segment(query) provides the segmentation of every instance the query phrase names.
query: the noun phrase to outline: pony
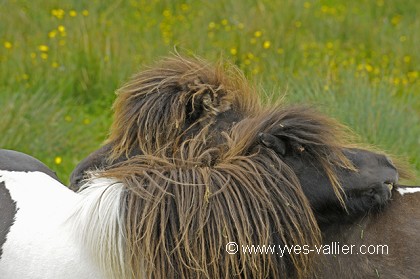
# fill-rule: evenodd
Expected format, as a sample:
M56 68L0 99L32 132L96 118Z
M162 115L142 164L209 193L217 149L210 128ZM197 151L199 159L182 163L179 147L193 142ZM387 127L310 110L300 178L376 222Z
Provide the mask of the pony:
M169 157L173 155L182 143L204 130L211 130L206 135L207 146L217 145L223 137L222 133L229 131L236 122L263 114L264 109L260 102L255 88L248 83L240 71L234 67L226 67L220 63L215 67L199 59L189 59L178 56L172 58L168 58L153 67L138 73L117 92L118 96L114 104L114 119L109 137L103 147L92 153L77 165L70 178L70 188L76 191L80 188L87 171L104 168L140 154L153 154L156 150L165 149ZM347 136L342 125L315 112L310 108L290 109L286 119L277 122L278 127L271 130L273 134L261 133L254 141L271 148L281 156L287 151L296 148L305 150L306 141L310 144L322 144L329 143L335 150L331 152L346 169L353 169L343 154L342 147L348 144L345 140ZM354 181L340 185L339 181L334 180L327 156L324 152L321 162L332 182L333 195L329 195L329 200L338 200L344 205L340 191L344 191L348 208L354 213L358 212L363 213L373 208L382 206L390 197L391 182L386 185L376 185L364 183L354 184ZM299 130L307 132L297 146L287 146L282 139L291 136L300 137ZM356 197L363 197L363 193L370 202L358 202ZM274 105L272 110L282 110L281 105ZM351 205L350 200L355 200L355 204ZM292 131L297 135L288 135ZM279 114L279 119L286 117ZM359 190L352 189L357 185ZM326 123L325 127L318 123ZM316 131L326 127L323 131ZM320 139L313 139L316 135ZM334 132L337 136L333 137Z
M142 160L148 172L142 179L150 182L140 195L145 196L143 204L138 200L136 213L144 215L139 219L124 212L132 209L129 185L113 178L93 177L81 193L75 193L44 172L0 170L1 239L0 244L0 272L4 278L142 278L154 277L179 278L189 274L197 277L246 278L333 278L339 276L344 278L415 278L419 276L418 234L420 223L417 217L420 212L420 188L396 186L393 190L393 200L381 211L371 212L354 220L338 221L318 226L308 201L301 189L293 187L287 179L281 182L268 180L261 183L270 187L259 188L255 183L251 189L243 182L277 178L257 175L265 168L270 172L278 169L270 164L261 166L253 171L249 161L273 152L269 149L258 147L258 153L252 156L239 156L238 160L212 169L193 165L190 170L176 168L165 173L158 168L151 169L147 158L137 158L136 168L142 168ZM314 253L304 257L292 254L281 257L275 254L228 253L224 250L226 244L233 241L239 245L257 243L285 246L298 243L312 246L333 243L358 245L389 244L389 254L381 255L326 255ZM313 188L330 188L328 177L309 161L297 160L297 178L305 181L305 174L315 173ZM392 167L381 166L382 156L371 152L351 150L349 154L354 164L376 164L383 172L394 171ZM134 231L145 229L145 225L151 227L137 236L145 239L130 240L128 226ZM156 166L168 167L167 163L157 158ZM344 180L351 172L338 174L339 179ZM129 264L138 264L142 268L136 272ZM280 232L271 226L277 223L281 228ZM276 155L272 154L275 162L282 162ZM200 195L196 194L192 188L198 188ZM126 169L123 162L119 170ZM147 211L140 211L144 206L148 207ZM265 196L264 200L259 200L261 195ZM181 185L182 180L190 181ZM238 166L245 168L234 170ZM281 172L287 174L284 168Z
M418 238L413 232L418 229L418 223L404 218L397 229L381 216L395 219L399 214L393 207L405 214L410 210L415 214L420 209L415 205L419 194L405 194L402 198L390 199L403 192L419 190L398 185L399 176L405 176L405 170L397 166L385 155L352 147L343 126L308 107L263 106L258 101L258 95L236 68L212 67L207 63L178 57L170 59L137 75L120 90L114 107L115 115L109 138L104 148L83 162L73 178L85 177L77 194L41 172L0 171L0 184L5 195L5 203L14 217L8 223L0 266L0 272L8 278L229 278L233 277L256 278L328 278L335 275L347 278L357 270L363 278L401 271L400 276L414 277L419 274L405 261L396 269L387 257L379 256L372 262L369 257L328 256L315 253L247 253L242 250L230 254L226 245L233 242L239 246L254 245L282 247L299 244L317 247L330 241L362 243L367 239L386 240L387 235L377 230L381 222L389 234L401 230L415 248ZM417 254L410 253L412 263L419 259ZM58 265L54 258L62 259Z

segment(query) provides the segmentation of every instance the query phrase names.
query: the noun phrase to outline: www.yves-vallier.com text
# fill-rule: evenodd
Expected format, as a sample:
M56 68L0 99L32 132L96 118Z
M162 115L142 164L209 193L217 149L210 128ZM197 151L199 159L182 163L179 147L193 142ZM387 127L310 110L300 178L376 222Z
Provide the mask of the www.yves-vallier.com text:
M366 245L342 244L339 242L333 242L326 244L310 246L311 245L252 245L254 244L246 245L239 245L235 242L229 242L226 246L226 252L230 254L242 253L255 254L276 254L282 257L289 254L308 254L313 253L327 255L341 255L352 254L375 255L379 254L386 255L389 253L388 249L388 245L383 245L379 244L373 245Z

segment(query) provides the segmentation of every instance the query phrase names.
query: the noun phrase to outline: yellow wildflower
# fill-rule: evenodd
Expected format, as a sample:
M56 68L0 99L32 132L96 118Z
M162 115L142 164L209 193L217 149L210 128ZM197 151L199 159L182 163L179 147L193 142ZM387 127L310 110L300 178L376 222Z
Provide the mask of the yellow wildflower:
M189 9L189 5L185 3L181 4L181 10L184 11L188 11Z
M60 165L62 162L62 158L59 156L57 156L57 158L56 156L54 160L55 164Z
M365 68L367 72L372 72L374 68L369 64L367 64L366 63Z
M163 11L163 16L166 17L170 17L171 16L171 12L170 11L166 9L166 10Z
M254 32L254 36L257 38L262 36L262 31L258 31L260 30Z
M4 42L4 47L7 49L11 49L13 46L11 42L7 41Z
M77 16L77 12L74 10L70 10L69 12L69 16L72 17L76 17Z
M230 52L232 55L236 55L237 53L237 49L236 48L232 48L231 47Z
M44 52L48 52L49 48L47 45L41 45L37 48L41 51Z
M252 60L253 59L255 58L254 54L250 52L247 53L247 58Z
M54 30L52 32L51 30L48 34L48 37L51 38L52 38L56 37L57 32Z
M412 82L418 78L419 76L419 72L417 71L411 71L407 73L407 75L410 81Z
M400 23L401 19L401 15L394 15L396 16L392 17L391 22L394 26L398 25Z
M326 47L328 49L333 49L334 45L332 42L327 42Z
M64 17L65 13L66 12L62 9L53 9L52 11L51 9L51 14L55 17L59 19L62 19Z
M83 16L88 16L89 15L89 11L87 10L83 10L82 13Z
M263 46L264 49L266 49L270 48L271 44L271 42L267 40L268 41L264 41Z

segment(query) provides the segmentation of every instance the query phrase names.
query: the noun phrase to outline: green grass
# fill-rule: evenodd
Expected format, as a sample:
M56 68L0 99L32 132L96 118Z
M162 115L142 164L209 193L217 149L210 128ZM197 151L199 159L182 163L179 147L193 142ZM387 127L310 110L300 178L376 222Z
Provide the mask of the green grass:
M420 43L420 18L416 17L420 10L420 2L416 0L362 1L333 0L327 1L274 0L258 1L108 1L23 1L2 1L0 5L0 115L0 147L20 150L35 156L57 171L62 180L66 182L74 166L106 138L112 115L110 108L115 97L114 92L131 75L146 65L176 50L184 54L194 54L213 61L223 57L238 65L253 82L258 84L262 90L280 96L285 94L288 103L309 103L317 105L321 111L339 119L359 134L364 141L377 146L393 154L407 158L420 178L420 54L417 50Z

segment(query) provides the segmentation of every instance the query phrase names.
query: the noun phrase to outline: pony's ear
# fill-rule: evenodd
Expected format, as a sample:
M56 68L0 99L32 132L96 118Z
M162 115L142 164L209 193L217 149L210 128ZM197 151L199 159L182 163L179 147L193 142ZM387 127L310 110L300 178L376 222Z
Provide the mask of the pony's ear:
M286 154L286 144L284 140L279 137L266 133L259 133L258 137L261 144L268 148L272 149L272 150L278 154L278 155L283 156Z
M189 122L193 122L199 119L204 116L207 112L211 110L212 103L213 101L210 92L204 92L201 94L193 95L188 101L186 107L186 112Z
M186 98L186 114L187 120L193 123L196 121L209 117L213 118L220 113L229 110L231 107L231 102L227 96L227 92L218 81L210 81L202 80L199 78L192 80L188 80L185 84L181 85L182 91L186 94L181 98Z

